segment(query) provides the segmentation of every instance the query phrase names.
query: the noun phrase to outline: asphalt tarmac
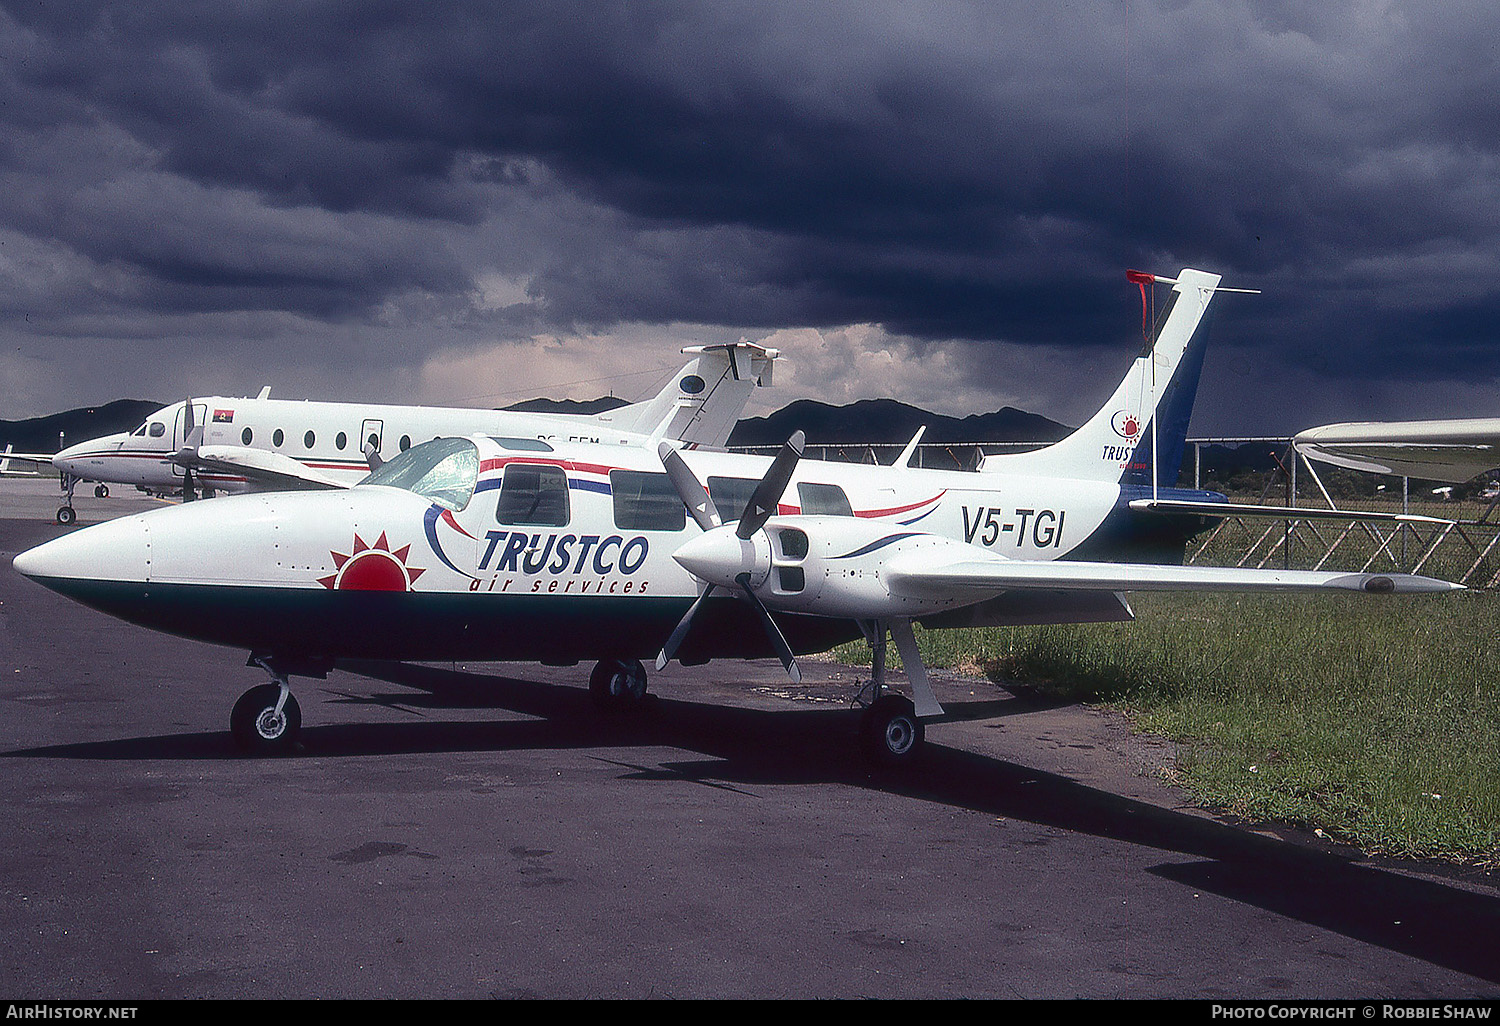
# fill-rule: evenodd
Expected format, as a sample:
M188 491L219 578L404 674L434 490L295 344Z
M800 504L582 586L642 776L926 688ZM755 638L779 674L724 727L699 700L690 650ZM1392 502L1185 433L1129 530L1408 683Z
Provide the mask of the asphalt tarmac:
M1171 747L1131 736L1119 718L946 674L933 682L951 716L928 727L929 757L915 771L872 771L855 752L853 696L860 671L806 659L803 686L791 686L775 662L720 662L653 673L648 708L622 720L595 711L586 694L587 666L388 664L343 668L323 680L293 679L304 715L303 749L289 758L244 759L232 750L226 724L237 695L264 680L241 653L152 633L84 609L18 576L12 555L55 535L56 483L0 479L0 811L0 998L19 1001L208 998L1115 998L1435 1000L1500 997L1500 892L1490 874L1367 859L1300 832L1228 823L1193 807L1156 775ZM79 524L156 505L136 495L99 500L79 489Z

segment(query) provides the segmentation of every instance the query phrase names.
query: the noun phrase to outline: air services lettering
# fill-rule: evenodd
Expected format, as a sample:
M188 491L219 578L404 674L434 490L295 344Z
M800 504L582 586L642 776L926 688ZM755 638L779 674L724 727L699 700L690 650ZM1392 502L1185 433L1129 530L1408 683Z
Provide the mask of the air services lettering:
M649 551L649 543L645 537L637 536L627 540L620 535L600 536L596 535L548 534L498 530L485 532L486 543L477 567L480 571L493 569L497 573L553 574L591 574L601 576L617 573L632 575L644 564Z

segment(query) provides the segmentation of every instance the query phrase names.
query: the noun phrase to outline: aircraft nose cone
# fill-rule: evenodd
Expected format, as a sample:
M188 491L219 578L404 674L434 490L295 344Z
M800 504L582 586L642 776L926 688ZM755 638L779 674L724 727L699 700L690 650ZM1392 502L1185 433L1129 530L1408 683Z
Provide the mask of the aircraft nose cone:
M74 444L62 450L52 457L52 465L61 470L77 475L84 474L85 461L103 454L117 450L129 435L124 433L118 433Z
M145 582L149 579L150 559L150 528L139 515L114 520L72 532L19 554L14 558L13 565L18 572L49 587L61 582L80 581Z

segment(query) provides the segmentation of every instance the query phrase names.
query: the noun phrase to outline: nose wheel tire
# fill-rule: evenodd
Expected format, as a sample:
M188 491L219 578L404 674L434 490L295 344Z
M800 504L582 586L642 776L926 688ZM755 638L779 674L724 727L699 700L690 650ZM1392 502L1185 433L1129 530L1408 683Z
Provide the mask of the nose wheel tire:
M647 672L639 660L606 659L599 662L591 673L589 684L590 695L597 704L604 708L617 709L634 707L644 699L647 691Z
M917 759L924 745L925 733L921 720L917 717L913 703L902 695L887 695L880 698L864 713L860 727L860 743L865 756L878 765L889 767L908 766Z
M301 726L300 708L294 696L288 693L278 713L277 706L281 696L281 688L275 684L264 684L251 689L241 696L231 713L231 731L236 747L247 754L262 755L281 754L292 750Z
M57 510L56 517L56 522L60 525L68 526L72 524L76 518L75 510L70 506L64 505Z

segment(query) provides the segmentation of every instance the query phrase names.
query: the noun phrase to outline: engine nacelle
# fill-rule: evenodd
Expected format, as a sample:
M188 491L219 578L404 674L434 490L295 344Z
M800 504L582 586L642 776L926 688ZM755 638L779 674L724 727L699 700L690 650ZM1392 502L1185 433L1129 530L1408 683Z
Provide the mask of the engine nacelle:
M733 525L709 531L683 545L673 556L684 568L706 582L727 588L739 588L738 578L747 573L746 585L770 609L861 619L922 616L972 602L974 598L957 599L911 598L892 595L884 579L884 569L892 559L918 553L940 561L946 553L957 559L973 549L964 543L925 532L850 517L793 515L770 518L750 540L736 537Z

